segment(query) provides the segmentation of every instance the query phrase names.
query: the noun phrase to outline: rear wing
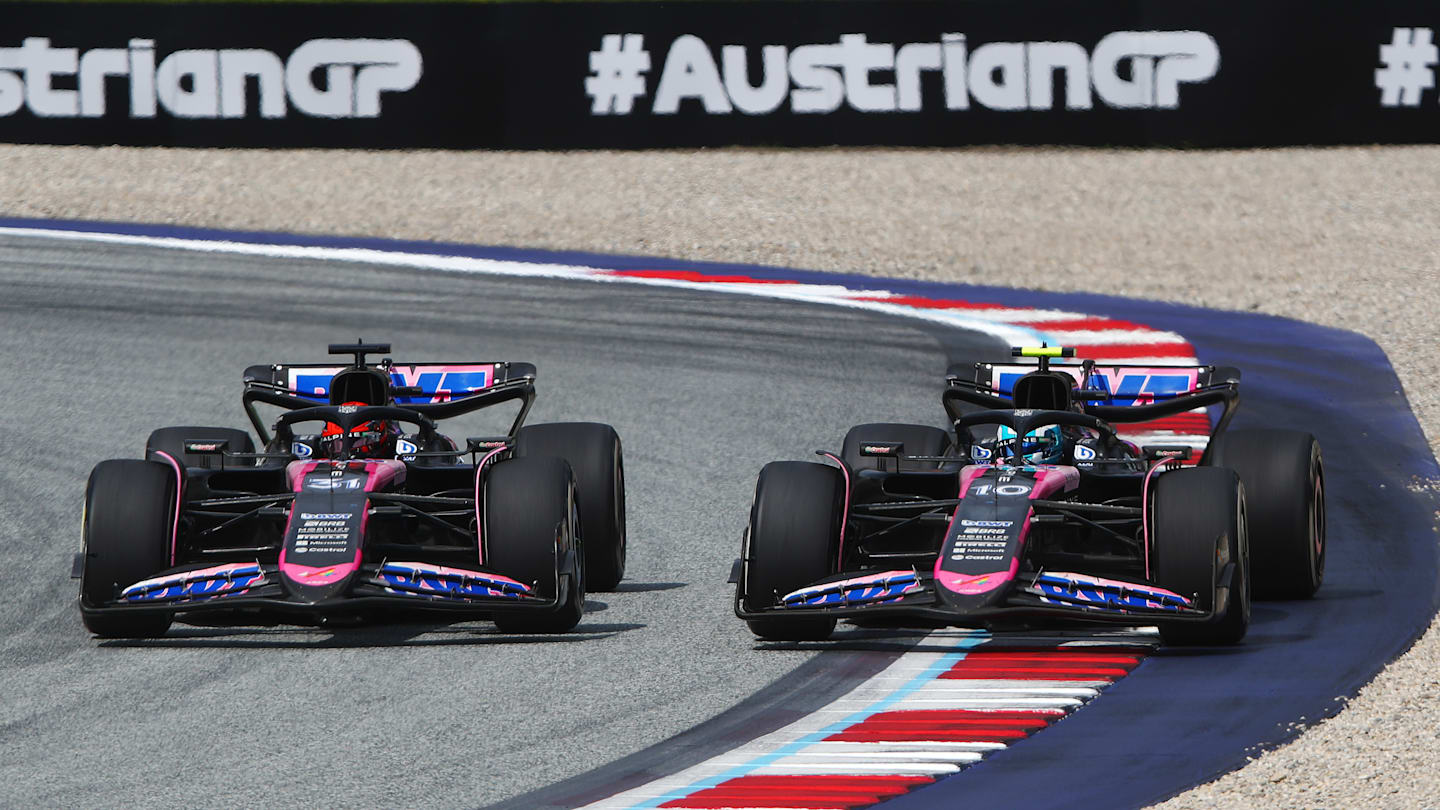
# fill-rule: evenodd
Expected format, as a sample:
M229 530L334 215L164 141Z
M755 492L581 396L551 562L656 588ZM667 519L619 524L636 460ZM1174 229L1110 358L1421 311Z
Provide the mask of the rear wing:
M406 396L396 395L396 405L407 405L444 402L474 394L496 386L521 380L533 382L537 369L532 363L514 362L465 363L390 363L381 365L397 388L411 389ZM328 402L329 383L334 374L350 366L331 364L274 364L249 366L244 373L245 388L262 387L315 402Z
M1225 430L1238 406L1240 371L1232 367L1201 365L1123 365L1086 361L1082 363L1045 363L1049 371L1064 373L1075 381L1074 401L1084 406L1084 412L1126 427L1122 433L1154 439L1154 434L1177 434L1191 436L1208 444L1208 438ZM951 367L943 400L953 417L958 412L953 403L961 402L987 408L1014 408L1011 398L1016 380L1041 366L1024 363L976 363ZM1223 411L1212 429L1207 406L1223 405Z
M1151 404L1219 386L1239 385L1240 373L1236 368L1201 365L1173 365L1069 364L1049 363L1047 369L1068 374L1081 390L1076 401L1122 407ZM976 363L952 368L947 380L950 385L972 387L1000 397L1010 397L1015 383L1020 377L1039 368L1034 364L1012 363L1005 364ZM1088 382L1081 388L1089 366Z
M525 362L465 362L395 363L387 359L372 367L388 373L395 388L395 404L438 419L454 416L515 399L524 400L510 432L514 435L534 402L536 366ZM253 404L260 402L291 410L328 402L330 381L335 374L351 366L322 363L318 364L274 364L249 366L244 373L243 405L262 442L268 443L269 435Z

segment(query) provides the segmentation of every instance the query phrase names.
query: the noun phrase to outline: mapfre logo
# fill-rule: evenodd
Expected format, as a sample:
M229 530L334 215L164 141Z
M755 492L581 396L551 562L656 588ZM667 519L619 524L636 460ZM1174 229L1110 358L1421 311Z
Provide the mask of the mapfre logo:
M78 48L54 47L48 37L28 37L20 47L0 47L0 116L14 115L23 106L36 116L50 118L98 118L107 115L107 89L112 100L118 85L127 89L130 119L156 118L161 110L173 117L196 119L285 118L292 109L304 115L325 118L373 118L381 116L382 93L400 93L415 87L422 74L421 52L409 40L345 39L317 39L304 42L285 58L264 49L183 49L158 58L153 39L130 39L127 48L95 48L81 52ZM248 99L258 99L257 109L248 109Z
M744 44L717 47L692 34L678 36L667 46L650 110L655 115L676 114L686 102L700 106L709 114L765 115L787 107L792 113L827 114L846 106L861 113L904 113L939 107L955 112L980 107L1000 111L1067 109L1088 110L1100 105L1122 109L1175 109L1180 106L1182 85L1208 82L1220 70L1220 52L1214 37L1199 31L1115 31L1100 38L1091 49L1077 42L970 42L964 33L943 33L937 41L902 43L871 42L864 33L843 34L835 42L795 45L765 45L755 54ZM643 34L605 34L600 49L589 53L590 74L584 82L594 115L628 115L647 92L644 76L653 67Z

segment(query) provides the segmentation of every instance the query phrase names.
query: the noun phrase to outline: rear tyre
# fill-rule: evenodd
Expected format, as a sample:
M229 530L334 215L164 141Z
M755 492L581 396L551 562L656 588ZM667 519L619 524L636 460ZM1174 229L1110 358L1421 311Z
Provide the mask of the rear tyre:
M1209 622L1158 622L1164 643L1175 645L1229 645L1238 643L1245 635L1250 621L1250 594L1245 489L1233 471L1212 466L1163 472L1155 481L1151 506L1151 572L1154 583L1188 598L1194 596L1197 608L1217 612ZM1227 566L1233 565L1231 576L1225 577Z
M178 426L157 429L151 433L146 445L146 459L150 458L152 452L162 451L170 455L187 468L201 468L218 469L223 461L219 455L185 453L185 443L192 441L218 441L227 443L226 452L235 453L255 453L253 441L247 432L231 428ZM230 462L226 466L254 466L254 461L246 460L237 462Z
M759 474L747 537L744 574L742 578L743 602L751 611L774 606L782 596L836 572L844 507L844 473L833 467L814 463L789 461L768 463ZM759 637L776 640L820 640L829 637L837 624L834 618L804 617L768 617L748 620L749 628Z
M592 591L614 591L623 578L626 560L626 535L623 454L620 439L612 426L596 423L556 423L526 426L516 436L515 455L519 457L553 456L565 459L569 463L575 479L579 499L580 527L586 558L587 587Z
M1323 465L1319 443L1310 433L1281 430L1230 431L1216 438L1211 461L1215 466L1232 468L1243 481L1247 497L1253 584L1256 599L1302 599L1312 597L1322 584L1325 564L1326 538Z
M572 629L581 619L585 594L583 552L577 545L578 509L575 484L567 463L561 458L541 457L504 460L491 467L485 481L485 566L536 588L539 595L554 600L558 583L564 589L564 600L555 612L546 614L522 613L496 615L495 623L501 631L515 633L561 633ZM557 556L573 549L573 570L556 573L562 563Z
M177 483L173 469L167 464L138 460L107 460L96 466L88 480L82 526L84 564L80 592L83 626L101 638L149 638L163 635L172 623L172 614L86 614L82 608L99 606L115 599L121 589L147 578L169 567L170 544L174 525Z
M904 444L903 455L943 456L952 445L950 435L940 428L926 425L878 423L856 425L849 430L844 440L841 457L852 470L873 469L895 470L897 463L884 457L862 455L860 449L863 444L873 442L900 442ZM905 470L937 469L940 465L936 462L911 462L902 461L899 468Z

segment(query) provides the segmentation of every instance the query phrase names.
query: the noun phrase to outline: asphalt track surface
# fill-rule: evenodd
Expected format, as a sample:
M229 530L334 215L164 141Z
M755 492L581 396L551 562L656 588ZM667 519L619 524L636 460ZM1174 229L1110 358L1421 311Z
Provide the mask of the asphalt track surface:
M619 774L586 770L632 752L631 767L659 772L686 750L737 741L775 710L794 711L904 649L857 633L819 660L812 651L757 646L729 612L730 589L724 585L757 468L771 458L806 458L813 447L837 444L845 425L872 419L935 421L935 381L947 361L999 349L964 336L845 310L666 289L421 274L357 266L264 261L134 249L67 249L59 242L0 240L6 413L17 415L0 454L6 481L0 524L0 664L8 687L0 701L0 775L9 789L0 803L87 806L194 804L199 796L236 796L277 806L397 804L538 806L556 790L519 794L580 773L568 786L586 793ZM79 629L65 571L74 548L84 474L98 458L135 455L155 425L211 422L239 426L238 371L250 362L319 360L322 343L356 336L393 341L398 356L437 360L515 358L539 363L543 390L533 418L612 421L626 440L633 550L629 590L592 597L580 633L560 640L504 637L483 624L339 630L179 628L164 642L96 644ZM1424 627L1435 608L1435 467L1383 355L1363 337L1282 320L1099 297L1023 294L1025 304L1085 310L1180 330L1205 360L1246 368L1246 401L1238 425L1298 425L1316 431L1326 449L1331 513L1330 575L1318 601L1260 605L1251 638L1238 650L1154 656L1092 706L969 771L891 803L898 808L981 801L1007 807L1023 786L1028 806L1142 805L1242 763L1248 750L1292 737L1298 725L1331 713ZM641 750L738 702L800 665L801 669L727 714L660 748ZM1020 292L968 288L988 300L1020 299ZM797 673L832 676L808 689Z
M457 276L335 263L280 261L1 238L0 411L10 416L0 454L0 782L2 806L186 806L237 801L248 806L476 806L510 798L655 744L734 705L815 655L811 650L754 652L753 637L731 613L729 574L759 468L774 457L807 458L818 447L837 447L848 424L879 417L933 422L947 354L920 326L839 308L623 285ZM162 641L98 642L81 629L68 574L78 535L85 477L99 459L140 456L149 430L174 423L247 427L239 402L241 370L254 362L323 362L325 343L360 338L391 341L395 357L425 360L528 359L539 366L539 396L530 421L593 420L613 423L625 442L631 563L620 593L592 594L578 631L559 637L506 636L486 623L325 629L176 626Z

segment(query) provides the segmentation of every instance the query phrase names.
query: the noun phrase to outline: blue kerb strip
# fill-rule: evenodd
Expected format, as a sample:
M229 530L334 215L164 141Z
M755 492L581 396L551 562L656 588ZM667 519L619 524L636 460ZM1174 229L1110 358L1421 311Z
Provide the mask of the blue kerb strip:
M990 633L981 632L958 640L955 645L963 650L946 654L903 686L868 707L769 753L758 756L750 761L717 775L632 806L632 810L655 808L663 802L685 797L732 779L741 777L784 758L889 708L932 681L965 657L968 649L982 645L990 639Z

